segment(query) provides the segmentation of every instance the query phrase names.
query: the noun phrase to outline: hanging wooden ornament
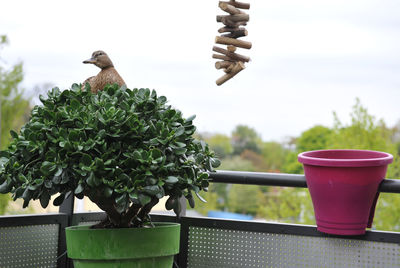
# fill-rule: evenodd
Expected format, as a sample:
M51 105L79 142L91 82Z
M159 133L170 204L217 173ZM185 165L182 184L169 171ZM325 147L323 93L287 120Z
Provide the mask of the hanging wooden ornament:
M244 12L243 9L250 9L250 4L248 3L238 2L234 0L228 1L219 1L219 7L229 15L217 15L217 22L225 24L218 31L222 35L215 37L215 44L226 45L226 49L219 46L214 46L213 51L218 53L211 56L222 61L216 61L215 65L216 69L224 69L225 74L216 81L218 87L233 77L246 67L243 63L251 61L249 57L236 53L237 48L250 49L253 43L238 39L239 38L247 36L249 32L242 26L246 26L250 16Z

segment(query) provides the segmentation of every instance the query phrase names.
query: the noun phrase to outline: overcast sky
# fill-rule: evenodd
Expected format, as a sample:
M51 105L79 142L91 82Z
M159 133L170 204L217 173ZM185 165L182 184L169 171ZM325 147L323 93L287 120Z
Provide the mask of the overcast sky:
M195 123L199 131L216 132L230 134L236 125L245 124L256 129L264 140L281 140L289 136L297 136L303 131L317 124L333 125L333 114L335 110L343 121L348 121L351 108L358 96L371 114L384 119L389 126L395 124L400 118L400 0L278 0L251 0L250 19L247 27L249 34L244 40L251 41L254 46L249 50L243 49L237 52L251 57L252 61L246 64L246 69L220 87L215 85L215 81L223 72L215 69L212 48L220 24L216 22L215 15L224 13L218 9L218 0L195 1L189 0L117 1L27 1L1 0L0 33L9 36L10 45L2 51L1 56L9 66L23 60L25 72L24 88L31 91L35 86L50 83L64 89L75 82L80 83L100 70L95 66L81 64L95 50L101 49L107 52L129 87L148 87L167 97L172 105L181 110L185 116L197 115Z

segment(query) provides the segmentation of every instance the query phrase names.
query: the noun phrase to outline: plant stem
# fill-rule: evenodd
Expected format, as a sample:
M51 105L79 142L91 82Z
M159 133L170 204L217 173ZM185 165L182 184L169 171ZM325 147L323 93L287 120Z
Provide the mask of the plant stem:
M121 225L125 226L130 227L134 219L137 215L141 207L141 205L140 204L136 205L134 204L129 208L127 212L122 215L121 224Z
M148 215L153 207L159 202L159 199L155 197L152 197L152 199L149 203L142 207L137 215L136 219L133 224L134 227L142 227L144 221L147 216L148 218Z
M105 198L100 198L98 193L95 189L95 191L89 192L85 194L85 195L101 209L106 212L108 218L111 224L119 227L121 223L121 216L113 205L112 206L113 202L111 202Z

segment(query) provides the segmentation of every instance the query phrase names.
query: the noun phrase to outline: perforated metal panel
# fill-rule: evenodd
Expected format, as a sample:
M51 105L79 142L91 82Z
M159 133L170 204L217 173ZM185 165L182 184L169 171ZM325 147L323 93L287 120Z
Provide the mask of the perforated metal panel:
M400 267L400 248L399 244L349 239L291 235L229 230L199 227L189 227L188 268L211 268L216 267L220 268L267 267L374 267L378 268L385 267Z
M94 225L100 222L101 221L81 221L83 222L79 222L78 225Z
M36 225L12 227L4 227L0 228L0 267L3 268L40 267L57 267L57 252L58 248L59 224L47 224L45 225Z

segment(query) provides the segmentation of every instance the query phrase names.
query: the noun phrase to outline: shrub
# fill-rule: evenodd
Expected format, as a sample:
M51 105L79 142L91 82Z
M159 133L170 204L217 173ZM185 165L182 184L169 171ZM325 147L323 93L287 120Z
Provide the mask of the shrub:
M196 129L192 122L195 116L184 119L181 112L168 105L166 97L162 96L158 97L156 92L148 89L129 89L115 85L106 86L104 90L94 94L89 91L82 91L79 85L74 84L70 90L60 91L57 87L48 92L48 98L40 98L44 106L35 106L31 113L31 118L18 134L12 131L13 140L7 150L0 152L0 193L11 192L14 200L18 198L24 198L24 208L32 200L39 199L43 208L47 207L51 196L60 193L53 201L54 205L61 205L65 198L72 194L79 198L86 196L108 214L107 219L97 227L141 227L150 221L148 214L153 206L157 204L160 198L167 196L166 208L178 214L181 210L179 198L185 196L189 202L190 206L194 206L193 193L199 196L200 190L208 190L208 172L220 164L205 142L196 140L192 136Z

